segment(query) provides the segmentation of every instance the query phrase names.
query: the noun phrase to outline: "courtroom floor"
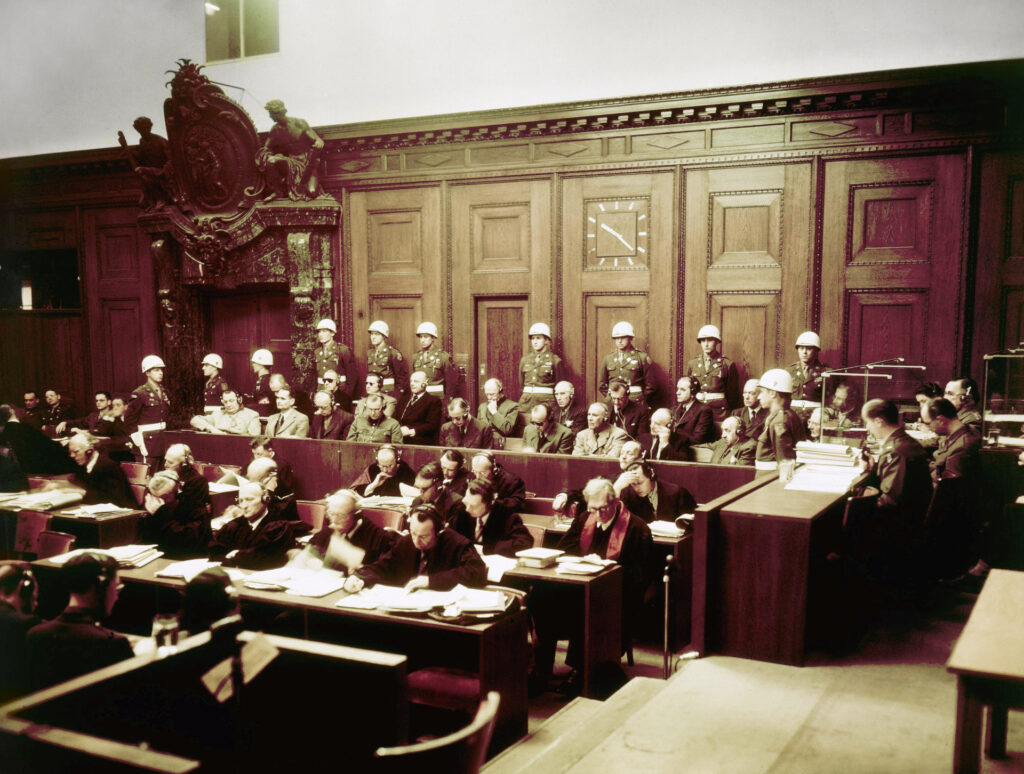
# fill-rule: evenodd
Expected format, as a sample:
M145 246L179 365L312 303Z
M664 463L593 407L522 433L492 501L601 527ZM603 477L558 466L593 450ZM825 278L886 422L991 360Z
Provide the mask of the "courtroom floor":
M597 770L751 772L807 774L825 772L939 772L951 770L956 681L943 667L977 597L938 588L922 603L894 603L879 611L862 636L841 654L811 651L803 668L791 667L717 656L681 663L674 677L645 705L621 719L614 732L594 741L593 748L571 765L553 767L551 771L582 772ZM1024 712L1010 712L1007 760L983 760L984 774L1024 773ZM628 677L662 677L662 653L651 643L634 647L635 667L623 665ZM566 706L565 699L552 692L530 701L530 733L535 733L552 714ZM560 650L556 672L562 671Z

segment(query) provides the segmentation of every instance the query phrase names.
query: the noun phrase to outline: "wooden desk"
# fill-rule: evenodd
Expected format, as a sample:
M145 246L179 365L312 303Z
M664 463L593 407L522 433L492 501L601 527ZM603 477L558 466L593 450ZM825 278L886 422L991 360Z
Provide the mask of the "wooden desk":
M96 517L80 517L63 510L49 512L51 519L50 530L66 532L76 537L75 548L106 548L137 543L139 523L145 512L140 510ZM0 509L0 518L3 522L4 550L7 556L11 556L17 519L17 511Z
M840 549L845 495L787 490L773 475L717 502L699 508L695 519L694 612L695 646L698 650L793 665L802 665L806 647L828 634L830 616L842 614L834 609L841 590L827 570L825 556Z
M621 655L622 569L617 565L590 576L558 574L554 568L540 568L517 567L505 573L501 583L526 590L533 586L550 586L562 590L570 590L579 595L579 603L573 602L577 609L581 610L583 623L581 649L582 661L578 668L582 681L582 695L588 697L592 695L592 686L596 665L607 662L619 663Z
M984 706L990 707L984 752L989 758L1005 757L1008 716L1008 708L1024 708L1024 573L992 569L947 663L947 670L957 675L958 693L953 771L957 774L979 771Z
M258 591L239 586L238 591L244 606L264 606L300 614L306 639L313 639L404 654L409 658L409 671L428 666L448 666L466 669L479 675L481 699L492 689L501 692L502 701L491 751L495 752L513 743L526 734L528 717L526 680L529 666L528 625L526 612L521 611L490 622L464 626L423 618L414 618L375 611L347 610L336 607L336 602L347 595L342 590L321 598L300 597L281 592ZM121 571L120 577L126 584L181 589L185 586L181 580L155 577L155 573L171 562L159 559L140 569ZM159 604L154 593L153 605Z

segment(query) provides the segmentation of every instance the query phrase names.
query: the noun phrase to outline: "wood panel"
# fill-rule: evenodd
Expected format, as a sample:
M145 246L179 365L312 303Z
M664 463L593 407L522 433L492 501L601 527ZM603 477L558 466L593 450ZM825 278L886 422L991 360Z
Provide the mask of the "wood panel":
M89 318L90 389L107 389L127 394L144 380L138 366L146 354L161 354L157 323L154 277L146 239L136 226L137 210L132 207L86 210L83 214L82 279L84 291L84 306ZM168 375L172 384L174 375Z
M289 294L287 290L269 288L259 291L237 291L229 295L212 294L207 297L208 313L210 321L210 350L222 356L225 366L222 374L232 388L242 391L251 391L254 380L250 359L254 351L261 348L269 349L274 357L274 365L270 371L283 373L289 381L293 380L290 334Z
M45 390L52 387L79 408L91 406L90 388L86 383L87 375L83 367L84 318L80 313L3 311L0 316L0 400L21 408L25 390L36 390L41 401Z
M444 265L441 246L441 191L439 185L395 190L353 191L350 197L350 217L353 329L353 351L365 370L365 354L369 346L367 328L374 319L383 319L392 331L391 342L408 359L416 352L415 329L423 319L435 321L445 341L445 296Z
M454 360L467 369L466 395L471 401L483 399L483 382L491 376L503 380L509 398L519 398L518 361L528 348L527 332L532 322L548 322L555 336L554 351L560 351L557 327L553 319L554 291L552 285L551 204L550 184L546 179L454 185L451 190L451 248L452 296L450 308Z
M741 378L758 377L764 370L793 362L792 343L802 330L815 327L811 302L815 290L810 241L812 217L810 164L796 163L685 171L685 291L682 357L676 366L700 353L695 334L708 322L721 328L724 354L738 364Z
M944 382L959 370L958 353L963 343L963 327L958 324L964 281L963 244L962 240L965 163L963 156L950 155L827 162L824 173L822 251L822 309L821 334L829 364L853 364L903 356L908 364L926 365L927 379ZM919 371L897 372L889 386L898 394L907 394L924 375Z
M603 358L615 348L609 337L617 309L640 333L635 345L646 348L655 364L654 375L659 391L653 402L658 405L671 402L670 374L676 342L671 321L679 305L676 292L677 262L674 175L668 172L641 174L606 174L565 179L562 191L562 329L565 355L579 393L591 402L599 397L597 375ZM647 331L660 331L659 335L646 338Z

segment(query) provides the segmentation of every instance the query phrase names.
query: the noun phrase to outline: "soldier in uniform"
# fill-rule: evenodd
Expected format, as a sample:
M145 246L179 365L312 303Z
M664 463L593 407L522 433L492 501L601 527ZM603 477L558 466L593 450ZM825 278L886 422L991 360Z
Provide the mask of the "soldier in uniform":
M245 398L245 406L254 409L262 417L267 417L273 412L274 404L274 395L270 385L270 368L273 364L273 355L268 349L257 349L251 359L252 370L256 376L256 381L253 393Z
M822 395L822 373L828 370L829 366L819 361L820 337L812 331L805 331L797 338L795 346L800 360L786 368L793 380L793 390L791 406L800 416L803 421L807 421L814 409L821 407Z
M164 377L165 364L159 356L149 355L142 359L141 369L146 377L146 382L134 390L130 397L124 420L128 433L143 433L165 429L169 411L169 398L162 385Z
M379 320L372 322L368 329L371 346L367 352L367 370L381 375L383 380L382 389L384 393L392 395L398 400L408 392L408 373L407 364L400 352L389 344L390 331L387 323Z
M318 323L316 333L319 344L314 352L317 370L317 389L328 389L327 377L329 372L333 372L335 380L332 390L335 404L349 412L358 384L358 374L352 350L345 344L337 342L334 338L337 328L333 320L324 318Z
M807 439L803 421L789 405L793 389L793 378L785 369L770 369L759 379L761 404L768 412L761 435L758 439L755 460L755 466L758 471L773 471L778 469L778 463L784 460L796 460L796 443Z
M534 323L529 330L532 352L523 356L519 364L521 391L519 410L524 426L529 420L529 413L535 405L543 404L551 408L554 404L554 387L563 377L562 359L551 351L551 332L549 326L543 323Z
M620 379L628 385L629 398L631 402L643 401L648 406L655 389L655 385L650 377L651 359L645 352L641 352L633 347L634 330L630 322L620 321L613 327L612 338L616 346L616 351L606 356L601 364L599 387L600 393L607 395L610 382L614 379Z
M700 382L700 390L695 397L712 409L715 421L722 421L732 408L738 407L740 394L738 372L734 363L720 353L721 333L715 325L705 325L698 332L697 339L703 351L701 355L688 361L685 374L696 377Z
M413 360L413 372L423 372L427 378L426 392L439 398L446 404L445 397L449 398L453 397L457 384L458 377L450 354L435 346L438 338L438 329L433 322L422 322L416 330L420 347Z
M44 398L46 405L42 413L42 429L49 434L54 434L58 425L66 422L74 416L75 412L71 405L62 399L61 393L57 389L50 388L45 391Z
M223 368L223 360L218 354L210 353L205 356L202 361L202 370L206 380L204 387L204 413L209 414L221 408L222 402L222 394L230 389L226 380L219 375Z
M982 420L981 415L977 408L979 391L977 383L969 377L964 377L952 380L945 385L944 396L946 400L950 401L957 410L957 416L960 422L968 426L976 433L980 435Z

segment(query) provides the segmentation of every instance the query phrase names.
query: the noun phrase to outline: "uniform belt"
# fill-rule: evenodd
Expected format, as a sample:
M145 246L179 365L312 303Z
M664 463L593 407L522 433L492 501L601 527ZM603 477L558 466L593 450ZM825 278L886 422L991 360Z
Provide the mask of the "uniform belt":
M218 406L206 405L204 408L204 414L210 414L222 407Z
M426 387L426 391L431 394L439 395L443 394L444 390L444 385L428 384Z
M638 394L642 393L642 388L638 385L631 385L629 388L629 394Z
M382 381L382 385L385 387L395 387L395 378L384 378Z
M167 424L164 422L156 422L158 423L153 423L141 425L138 426L138 432L143 433L148 432L152 432L165 429Z
M725 399L725 393L719 392L699 392L697 395L697 399L703 402L710 400L718 400Z
M778 469L778 461L767 461L755 460L755 469L765 471L774 471Z
M554 387L534 386L525 386L523 389L523 393L531 394L543 394L554 395Z
M791 400L791 407L794 408L808 409L820 408L821 403L816 401L800 400Z

